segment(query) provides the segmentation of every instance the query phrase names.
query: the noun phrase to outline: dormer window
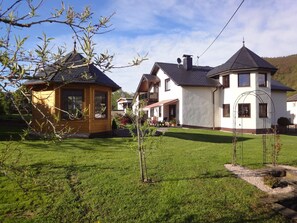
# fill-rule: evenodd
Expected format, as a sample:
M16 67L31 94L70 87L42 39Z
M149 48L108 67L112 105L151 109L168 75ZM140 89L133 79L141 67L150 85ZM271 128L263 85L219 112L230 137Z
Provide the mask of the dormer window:
M258 86L261 87L267 87L267 74L265 73L259 73L258 76Z
M223 87L225 88L229 88L230 84L229 75L225 75L224 77L223 75Z
M248 73L240 73L242 74L238 74L238 87L250 87L250 74Z
M171 89L171 82L170 78L166 79L165 80L165 91L170 91Z

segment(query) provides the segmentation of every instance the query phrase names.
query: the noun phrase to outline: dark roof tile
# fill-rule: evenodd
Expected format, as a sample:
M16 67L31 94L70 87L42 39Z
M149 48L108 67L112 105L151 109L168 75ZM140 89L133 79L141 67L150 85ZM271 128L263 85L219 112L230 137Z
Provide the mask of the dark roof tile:
M138 85L136 92L145 92L149 91L149 89L151 85L151 84L155 84L160 82L160 81L159 77L158 77L154 75L147 74L143 74Z
M244 46L236 52L227 62L221 65L216 67L208 72L207 76L209 77L213 77L218 75L221 73L232 71L254 70L265 70L270 71L273 75L277 70L277 68L272 65L262 58Z
M220 86L220 83L216 80L207 77L206 74L213 68L206 66L193 66L193 70L187 70L181 65L169 63L164 63L158 62L156 63L155 63L154 67L158 67L158 68L163 70L164 73L170 78L171 78L174 83L179 86L194 86L209 87L213 87ZM154 74L157 70L156 68L153 68L151 74Z
M291 88L284 85L278 81L272 79L271 82L271 90L274 91L272 90L279 91L295 91L295 90Z
M80 53L72 52L61 59L57 61L53 64L49 66L43 71L39 72L36 76L37 79L35 79L25 82L24 85L28 85L43 84L47 82L52 83L61 83L61 82L65 83L69 82L70 83L83 83L96 84L111 87L113 91L120 89L120 87L93 64L85 65L85 59ZM73 68L69 67L73 66Z

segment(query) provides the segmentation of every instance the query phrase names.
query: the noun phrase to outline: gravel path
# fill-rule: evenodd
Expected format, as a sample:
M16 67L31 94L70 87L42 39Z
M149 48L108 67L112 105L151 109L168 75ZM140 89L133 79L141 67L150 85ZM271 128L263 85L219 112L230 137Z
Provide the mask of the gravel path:
M245 168L241 166L229 164L225 164L224 167L233 173L238 177L242 179L255 186L261 190L269 194L273 194L288 193L293 191L294 189L292 186L288 186L283 188L277 188L273 189L268 186L264 184L263 177L265 170L252 170Z

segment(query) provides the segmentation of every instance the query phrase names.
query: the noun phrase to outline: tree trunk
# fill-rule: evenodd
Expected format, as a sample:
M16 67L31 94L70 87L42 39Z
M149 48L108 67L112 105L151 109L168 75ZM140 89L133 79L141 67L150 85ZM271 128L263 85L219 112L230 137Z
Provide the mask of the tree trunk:
M143 165L142 150L141 139L140 132L139 119L138 115L136 115L136 123L137 135L138 145L139 159L139 163L140 171L141 181L144 182L144 174Z
M148 179L147 170L146 161L145 152L143 149L142 151L143 165L144 179L146 182Z

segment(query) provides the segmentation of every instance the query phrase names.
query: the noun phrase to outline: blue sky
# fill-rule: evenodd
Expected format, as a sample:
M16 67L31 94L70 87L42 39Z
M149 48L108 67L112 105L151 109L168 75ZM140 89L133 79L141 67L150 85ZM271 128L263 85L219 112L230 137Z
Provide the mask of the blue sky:
M116 56L114 62L116 66L126 65L139 53L143 54L148 53L148 60L138 67L123 69L116 69L106 74L122 87L124 91L134 92L142 73L150 73L152 67L155 62L167 62L176 63L176 59L184 54L194 55L194 63L201 65L217 66L223 63L241 47L243 38L247 47L259 55L267 57L285 56L297 53L297 0L246 0L235 16L220 37L206 53L197 61L197 57L206 49L229 19L242 0L146 0L96 0L71 0L64 0L65 5L72 5L76 10L80 10L85 6L89 5L94 13L94 17L107 16L115 12L111 21L114 31L95 37L97 53L107 50ZM70 30L62 26L48 25L38 26L25 34L30 36L30 44L36 44L37 36L41 36L43 31L55 39L55 45L65 44L70 51L73 46L72 35ZM47 0L42 6L41 17L60 5L60 1Z

